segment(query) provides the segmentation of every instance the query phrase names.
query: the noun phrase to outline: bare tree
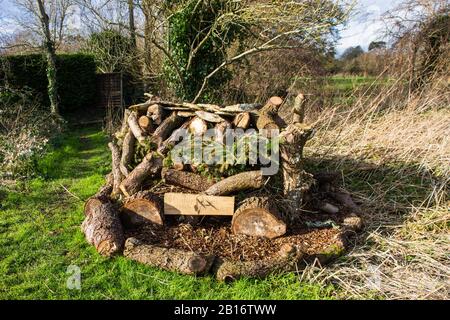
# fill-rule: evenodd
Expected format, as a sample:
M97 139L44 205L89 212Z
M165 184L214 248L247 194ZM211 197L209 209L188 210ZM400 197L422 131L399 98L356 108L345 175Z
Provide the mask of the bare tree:
M57 70L56 65L56 58L55 45L51 36L50 31L50 27L49 16L47 15L43 0L37 0L38 6L38 11L39 19L41 23L42 32L44 36L44 46L46 55L47 63L48 94L50 102L50 107L53 114L59 115L59 106L57 92L57 81L56 74Z

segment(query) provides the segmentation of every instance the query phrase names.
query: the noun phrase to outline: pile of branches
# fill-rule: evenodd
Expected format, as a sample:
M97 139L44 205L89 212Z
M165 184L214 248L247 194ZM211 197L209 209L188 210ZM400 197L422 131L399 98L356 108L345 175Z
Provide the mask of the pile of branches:
M112 172L108 175L106 184L85 205L85 218L82 227L88 241L95 246L99 253L109 256L123 252L125 256L144 263L187 274L205 274L217 259L192 252L145 243L135 238L124 239L124 228L132 228L145 224L164 226L172 208L161 197L162 192L155 192L166 186L180 190L186 195L186 202L199 201L188 198L188 194L204 196L205 201L220 201L224 198L233 198L231 229L233 233L272 239L285 235L288 224L299 217L309 191L315 180L303 167L302 151L306 142L312 135L313 129L304 123L303 94L297 96L292 107L293 116L289 124L277 114L284 101L279 97L272 97L264 104L239 104L227 106L172 102L147 94L148 100L143 103L131 106L125 110L122 126L109 145L112 155ZM277 138L279 142L280 171L272 175L264 175L263 164L258 162L235 165L224 164L186 163L173 161L173 150L178 145L179 133L184 130L192 137L200 137L212 128L211 140L223 145L228 129L250 129L261 134L270 142ZM284 245L280 252L267 260L237 264L222 261L214 267L219 278L224 279L228 274L265 275L273 269L285 270L294 268L302 254L298 248ZM234 196L240 199L239 205L234 212ZM181 203L187 207L199 207L196 203ZM321 208L325 211L337 209L326 205Z

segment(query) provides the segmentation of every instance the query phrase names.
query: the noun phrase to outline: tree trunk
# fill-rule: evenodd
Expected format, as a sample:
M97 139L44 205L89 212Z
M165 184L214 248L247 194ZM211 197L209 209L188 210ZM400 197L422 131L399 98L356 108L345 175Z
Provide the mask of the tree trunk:
M165 248L149 244L145 244L135 238L127 238L125 245L124 255L129 258L144 264L183 274L206 274L209 270L214 260L214 256L206 256L183 250L171 248Z
M278 210L275 204L271 201L269 197L251 197L244 200L243 202L233 215L232 224L232 230L234 234L244 234L252 236L263 237L271 239L281 236L286 233L286 224L280 220Z
M231 176L220 181L208 188L205 192L205 194L210 195L226 195L244 190L251 189L258 189L263 187L266 179L264 179L261 171L257 170L255 171L250 171L244 172Z
M83 222L81 228L86 237L87 241L94 246L99 253L105 256L110 256L118 254L122 251L124 242L124 235L118 212L114 205L110 202L99 201L95 206L90 206L86 214L85 220Z
M114 179L113 186L113 190L112 195L115 196L119 194L120 190L120 185L122 181L123 177L122 173L120 169L121 157L120 152L118 146L114 142L110 142L109 144L108 142L108 147L110 148L112 156L112 171Z
M128 197L134 194L139 191L145 179L149 177L153 177L160 173L162 166L163 159L155 153L148 153L145 157L141 163L133 169L128 176L124 179L120 185L120 190Z
M149 191L141 191L128 198L121 211L122 213L122 220L126 226L136 226L147 223L151 223L159 225L163 225L163 208L161 199Z
M128 130L127 134L126 134L122 144L122 151L120 163L120 169L123 175L126 177L129 175L129 167L133 157L134 151L135 140L136 140L131 130Z
M128 0L128 7L129 19L129 23L130 37L133 49L134 50L136 50L137 46L136 35L136 31L134 17L134 4L133 0Z
M302 258L303 254L297 247L286 244L281 247L280 251L273 256L259 260L246 262L238 261L218 260L215 267L216 269L216 278L220 281L231 281L236 280L242 277L253 277L262 278L267 276L272 273L277 273L293 271L297 270L297 265Z
M47 63L48 94L50 102L51 113L59 116L59 110L58 95L57 82L56 71L57 73L56 64L56 58L55 47L54 42L51 37L49 22L49 17L46 12L43 0L37 0L38 4L39 13L39 17L41 24L42 32L44 36L44 44Z
M200 175L194 173L169 169L162 169L162 177L167 184L178 186L190 189L198 192L202 192L204 191L214 184L214 182Z
M310 137L312 133L312 129L304 125L298 123L289 125L280 135L280 154L283 179L284 191L286 207L287 211L292 218L296 217L302 210L304 194L308 191L314 180L312 175L303 170L303 155L302 157L303 148L306 142Z

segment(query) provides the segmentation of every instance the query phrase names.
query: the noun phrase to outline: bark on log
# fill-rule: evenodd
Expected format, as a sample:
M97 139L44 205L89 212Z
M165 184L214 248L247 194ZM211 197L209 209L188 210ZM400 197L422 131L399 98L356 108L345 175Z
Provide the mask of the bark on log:
M126 134L122 144L122 151L120 163L120 168L121 172L125 177L129 175L130 169L129 171L129 166L132 160L134 152L135 138L131 130L128 130L127 134Z
M89 243L95 246L96 250L101 254L105 256L111 256L119 253L122 251L124 242L124 235L118 212L115 206L110 202L104 202L100 201L94 206L90 206L84 221L83 222L81 228L88 242Z
M145 133L141 128L138 123L137 113L135 112L131 112L128 118L128 125L133 134L137 140L141 143L145 140Z
M258 189L264 186L266 180L263 176L260 170L250 171L244 172L231 176L220 181L208 188L205 192L205 194L210 195L226 195L244 190L251 189Z
M163 216L163 205L161 199L149 191L141 191L128 198L121 210L121 214L122 220L126 226L136 226L141 225L147 223L152 223L158 225L164 225Z
M119 194L120 190L120 185L123 179L123 177L122 173L120 169L121 158L120 151L118 147L114 142L110 142L109 144L108 142L108 147L110 148L112 156L112 171L114 179L112 195L115 196Z
M195 191L202 192L204 191L214 184L214 182L200 175L194 173L169 169L163 169L161 175L164 180L167 184L178 186L190 189Z
M124 256L144 264L155 267L161 268L165 270L177 272L183 274L195 274L199 275L206 274L211 267L214 260L214 256L207 256L183 250L172 248L165 248L150 244L146 244L135 238L127 238L125 245Z
M216 271L216 278L220 281L225 281L227 282L236 280L242 277L252 277L263 278L272 273L278 273L294 271L297 269L297 265L303 257L303 254L298 247L287 244L284 244L277 253L273 256L259 260L244 262L238 261L220 260L218 259L215 267Z
M243 234L251 236L262 237L272 239L281 236L286 233L286 224L279 219L279 213L275 204L271 201L269 197L251 197L244 200L243 202L233 215L232 224L232 232L235 234Z
M160 173L162 168L163 160L160 156L155 153L150 153L146 155L141 163L133 169L133 171L124 179L120 185L120 190L128 197L134 194L139 191L143 183L146 178L155 176Z
M160 146L163 142L166 139L171 135L174 130L175 129L180 126L180 125L183 120L183 118L178 116L177 112L173 112L170 116L165 119L156 129L151 139Z
M292 219L301 212L304 194L308 191L314 180L312 175L303 171L303 158L302 156L303 148L306 142L310 137L312 133L312 129L310 127L299 124L290 124L280 135L280 154L284 188L284 193L286 201L286 207L288 212L291 216Z
M233 122L234 126L237 128L247 129L249 127L251 118L250 114L247 112L243 113L239 113L238 116L237 114Z

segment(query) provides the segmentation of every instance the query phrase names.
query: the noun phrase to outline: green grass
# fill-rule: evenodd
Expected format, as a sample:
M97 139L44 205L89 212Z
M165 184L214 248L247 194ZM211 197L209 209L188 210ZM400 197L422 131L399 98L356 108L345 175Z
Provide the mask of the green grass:
M80 230L80 226L83 219L83 201L96 192L103 182L103 177L110 169L110 158L106 144L107 140L100 130L95 128L87 128L79 130L73 130L58 141L55 148L44 157L38 160L37 167L41 177L21 183L13 188L0 188L0 235L0 299L7 299L328 299L333 297L333 288L300 282L297 275L293 273L268 277L264 280L242 279L231 284L217 283L213 277L196 278L159 270L119 257L109 259L99 256L93 247L87 244ZM66 284L69 276L68 269L73 264L81 269L81 290L68 289Z

